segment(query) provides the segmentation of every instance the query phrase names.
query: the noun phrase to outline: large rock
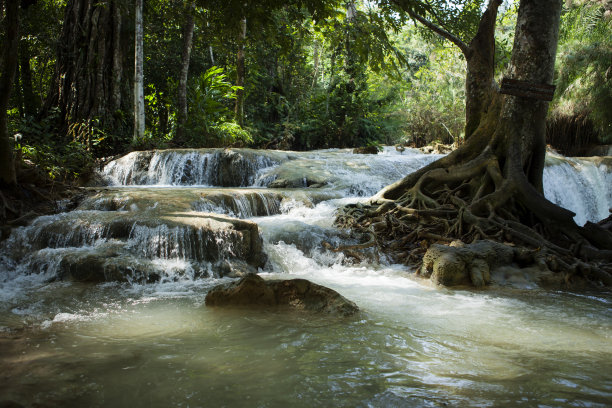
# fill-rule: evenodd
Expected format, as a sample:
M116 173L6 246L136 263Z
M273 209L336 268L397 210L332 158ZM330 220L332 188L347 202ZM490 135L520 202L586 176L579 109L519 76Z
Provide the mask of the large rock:
M285 307L319 313L326 313L343 316L349 316L354 314L359 310L356 305L333 290L303 279L283 280L265 280L256 274L250 274L240 280L215 287L207 295L205 301L206 306L215 307Z
M446 286L467 285L471 284L477 287L483 287L491 281L491 270L499 266L506 265L512 263L515 255L515 249L506 245L492 241L484 240L469 244L463 244L458 241L453 243L449 246L436 244L430 246L423 258L423 263L417 274L429 278L435 283Z

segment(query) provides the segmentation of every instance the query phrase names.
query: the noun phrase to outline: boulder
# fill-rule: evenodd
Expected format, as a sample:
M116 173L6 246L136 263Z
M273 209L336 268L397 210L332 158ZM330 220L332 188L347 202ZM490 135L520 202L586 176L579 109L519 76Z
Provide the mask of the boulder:
M280 307L287 307L298 310L344 316L351 316L359 310L356 305L333 290L303 279L281 280L265 280L256 274L250 274L237 281L217 286L208 293L205 300L206 307L263 307L267 308Z
M370 146L366 146L360 147L353 149L353 154L378 154L379 150L377 146L371 145Z
M506 265L513 262L515 254L515 249L506 245L493 241L484 240L469 244L464 244L456 241L448 245L434 244L430 246L423 258L423 263L418 272L419 275L430 279L435 283L446 286L467 285L471 284L477 287L482 287L491 282L491 270L499 266Z

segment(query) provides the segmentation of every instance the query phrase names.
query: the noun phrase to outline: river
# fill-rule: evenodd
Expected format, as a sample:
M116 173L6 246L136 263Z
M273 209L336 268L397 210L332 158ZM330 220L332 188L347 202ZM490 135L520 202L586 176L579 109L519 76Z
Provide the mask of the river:
M408 150L402 154L389 148L376 156L352 154L342 149L301 153L236 150L231 178L214 152L189 150L131 154L106 166L100 177L107 187L97 187L76 211L36 219L31 226L19 228L0 247L0 399L48 407L295 407L330 406L353 407L520 406L609 406L612 399L612 296L608 293L572 293L539 289L527 276L513 275L486 290L458 290L435 287L400 265L345 262L342 255L322 249L321 241L343 242L347 237L332 226L336 207L366 199L385 185L439 157ZM305 278L334 289L361 307L357 317L337 318L294 312L207 309L203 303L210 287L230 279L219 275L214 265L187 252L179 228L151 223L179 213L192 217L209 212L223 213L257 223L268 260L259 271L264 278ZM578 224L605 218L612 203L612 170L605 160L568 158L550 153L545 172L545 195L575 212ZM155 270L156 281L129 279L125 282L81 283L56 279L65 257L112 253L127 263ZM123 240L109 234L107 224L134 215L139 217Z

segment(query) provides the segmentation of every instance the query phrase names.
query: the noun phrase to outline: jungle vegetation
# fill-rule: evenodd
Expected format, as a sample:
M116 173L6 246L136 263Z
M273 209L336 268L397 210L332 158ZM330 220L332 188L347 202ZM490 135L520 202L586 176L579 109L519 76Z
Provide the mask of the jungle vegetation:
M317 148L409 143L419 146L432 142L461 143L473 129L487 100L482 90L467 86L475 96L466 98L466 75L494 88L509 64L518 2L494 2L497 9L489 27L495 31L493 54L480 56L467 48L484 49L477 41L470 43L479 26L480 16L489 3L481 0L437 1L293 1L282 4L264 1L248 4L241 2L154 0L144 2L142 20L144 129L134 132L134 53L136 30L136 3L126 0L32 0L19 2L3 0L1 4L2 79L1 118L3 163L10 162L9 153L15 156L17 172L2 175L3 182L16 179L21 163L34 163L55 180L71 181L89 170L96 159L142 148L240 146L305 150ZM612 97L610 15L610 1L566 1L562 11L555 79L558 88L548 116L549 140L562 150L612 140L612 120L608 112ZM423 24L427 17L436 19L437 31ZM474 66L477 59L484 71Z

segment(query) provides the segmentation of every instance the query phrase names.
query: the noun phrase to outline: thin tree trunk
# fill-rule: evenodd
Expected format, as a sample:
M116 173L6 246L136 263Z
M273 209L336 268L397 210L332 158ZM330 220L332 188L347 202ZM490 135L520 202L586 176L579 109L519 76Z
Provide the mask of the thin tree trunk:
M211 61L211 65L213 66L215 65L215 61L213 49L212 45L209 44L209 53ZM206 25L208 28L210 24L209 23L208 18L207 20Z
M179 80L178 95L177 101L178 103L178 125L177 129L176 140L180 143L184 141L184 130L188 117L187 94L187 84L190 59L192 48L193 33L195 24L194 21L194 16L195 4L192 0L186 10L186 15L183 36L183 45L181 61L181 68Z
M313 53L313 79L311 87L315 88L317 84L319 72L320 58L320 44L319 40L315 40L313 47L314 48Z
M6 0L5 7L6 12L5 19L5 25L6 29L2 70L0 81L0 187L16 185L16 174L13 153L13 147L8 134L8 121L7 110L15 73L18 62L19 26L19 0Z
M20 48L19 52L20 60L20 76L21 88L23 96L23 102L24 110L26 115L34 115L38 108L38 101L33 91L31 66L30 63L30 53L28 41L23 38L20 42Z
M494 82L495 66L495 28L498 9L503 0L490 0L488 6L481 19L477 33L470 43L466 53L467 70L465 86L466 92L466 114L465 139L469 138L477 128L482 118L486 113L492 99L496 86Z
M245 54L246 28L246 18L241 19L241 26L238 43L238 49L236 65L237 80L235 85L243 87L237 91L236 96L235 108L234 110L236 121L242 126L244 122L244 95L245 73Z
M113 62L111 92L111 109L115 112L121 109L122 101L122 92L121 88L123 76L123 68L124 61L121 43L122 17L120 6L116 5L113 9L113 23L112 46L112 54Z
M133 143L143 139L144 135L145 127L144 98L143 46L143 20L142 16L143 8L143 0L135 0L135 58L134 81L134 128Z

